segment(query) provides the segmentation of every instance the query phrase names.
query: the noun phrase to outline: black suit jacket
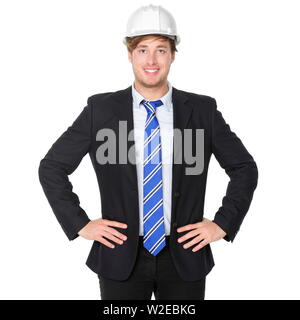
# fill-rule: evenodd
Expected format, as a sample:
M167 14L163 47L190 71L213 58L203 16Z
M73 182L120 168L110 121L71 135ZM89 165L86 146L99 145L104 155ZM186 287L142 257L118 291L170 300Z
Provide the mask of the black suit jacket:
M113 250L97 241L93 242L86 264L94 272L111 279L124 280L128 278L134 266L137 254L139 231L139 209L136 164L99 164L96 160L96 150L105 141L96 141L96 134L99 129L112 128L117 134L117 151L119 142L118 136L119 120L127 121L127 133L133 129L133 101L131 86L123 90L97 94L89 97L87 105L73 123L57 140L39 163L39 178L45 194L57 219L69 240L77 239L79 231L91 220L81 206L78 197L72 190L72 185L68 177L78 166L85 155L89 153L98 181L101 199L102 218L127 223L128 229L117 229L129 238L122 245L116 245ZM172 97L173 105L174 127L182 130L189 127L195 135L195 129L204 129L204 171L198 175L185 175L185 168L194 166L186 163L177 164L173 156L172 201L170 242L170 250L173 261L180 276L188 282L200 279L209 273L214 265L210 244L195 252L184 248L176 240L185 233L176 232L177 227L202 221L208 167L212 152L220 165L226 172L230 179L222 204L217 211L213 220L217 224L227 233L224 240L233 241L248 210L257 184L258 174L256 163L240 140L225 121L217 107L215 98L183 91L173 87ZM134 141L128 141L127 151L134 145Z

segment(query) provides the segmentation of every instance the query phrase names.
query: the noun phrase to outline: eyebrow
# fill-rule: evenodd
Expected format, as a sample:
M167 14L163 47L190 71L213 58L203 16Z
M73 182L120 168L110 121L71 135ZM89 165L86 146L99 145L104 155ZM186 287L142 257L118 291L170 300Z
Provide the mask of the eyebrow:
M163 48L167 49L167 46L161 45L159 45L155 48ZM139 45L136 47L141 48L146 48L149 46L145 45Z

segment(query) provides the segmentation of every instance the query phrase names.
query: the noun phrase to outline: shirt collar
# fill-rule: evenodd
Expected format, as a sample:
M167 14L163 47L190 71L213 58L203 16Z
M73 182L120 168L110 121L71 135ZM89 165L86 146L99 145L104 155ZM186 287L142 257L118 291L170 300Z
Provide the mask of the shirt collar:
M170 82L168 81L167 80L169 90L168 91L164 96L159 99L163 102L163 105L160 107L164 107L168 110L166 111L171 111L172 109L172 86ZM140 108L142 100L146 99L136 90L134 86L134 82L133 81L132 87L132 91L133 103L135 108Z

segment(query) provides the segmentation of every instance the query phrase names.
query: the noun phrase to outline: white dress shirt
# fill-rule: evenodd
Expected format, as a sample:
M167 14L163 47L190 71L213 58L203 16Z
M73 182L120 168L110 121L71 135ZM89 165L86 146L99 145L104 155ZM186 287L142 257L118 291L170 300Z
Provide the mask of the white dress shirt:
M159 99L164 103L156 109L156 114L160 129L162 153L162 168L163 190L163 206L164 214L165 234L170 236L171 208L172 176L173 141L173 115L172 92L172 85L168 80L168 91L164 96ZM144 106L141 102L143 99L147 100L136 90L133 82L132 86L133 106L134 128L134 133L136 157L136 163L138 183L139 205L139 214L140 218L139 225L139 235L143 236L144 233L143 228L143 178L144 142L145 124L147 116L147 112Z

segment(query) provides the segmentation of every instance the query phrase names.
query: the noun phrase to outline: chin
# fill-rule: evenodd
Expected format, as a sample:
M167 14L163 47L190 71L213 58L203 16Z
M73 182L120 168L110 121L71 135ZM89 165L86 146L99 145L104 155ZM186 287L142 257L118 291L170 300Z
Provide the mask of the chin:
M161 83L160 81L154 81L156 82L152 81L146 81L148 82L143 82L143 85L146 87L150 88L159 86Z
M143 79L140 81L144 86L149 87L154 87L162 84L167 80L161 79Z

